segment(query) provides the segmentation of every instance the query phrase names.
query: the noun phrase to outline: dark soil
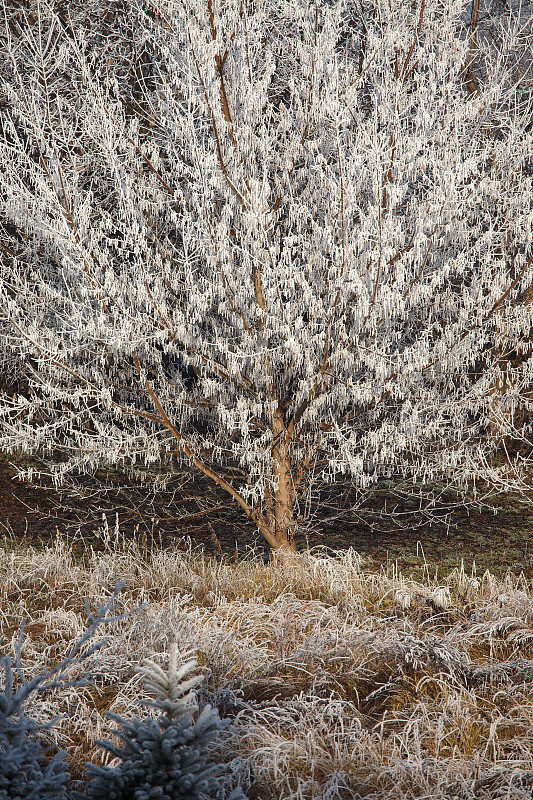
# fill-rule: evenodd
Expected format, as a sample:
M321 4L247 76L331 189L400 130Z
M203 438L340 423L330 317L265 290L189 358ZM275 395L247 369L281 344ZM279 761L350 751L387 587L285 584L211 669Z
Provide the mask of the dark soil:
M58 489L45 477L31 483L17 479L15 466L7 457L0 457L0 532L13 539L33 544L46 543L59 534L68 537L74 550L88 546L98 549L108 546L118 531L121 538L138 540L146 547L176 545L185 549L200 546L209 554L238 558L254 547L264 551L263 541L239 509L205 480L181 473L172 477L165 489L154 491L154 483L159 477L158 471L133 476L114 470L101 470L95 475L77 477ZM498 511L469 509L447 496L437 510L440 520L431 522L417 501L389 487L382 487L356 509L351 487L341 484L329 489L328 495L316 499L321 512L306 535L300 537L300 547L320 545L336 550L352 547L365 557L367 567L374 569L393 563L404 573L434 576L436 570L443 577L463 561L466 571L476 570L479 576L486 568L501 576L508 571L533 579L533 500L521 496L501 496L492 500L500 506Z

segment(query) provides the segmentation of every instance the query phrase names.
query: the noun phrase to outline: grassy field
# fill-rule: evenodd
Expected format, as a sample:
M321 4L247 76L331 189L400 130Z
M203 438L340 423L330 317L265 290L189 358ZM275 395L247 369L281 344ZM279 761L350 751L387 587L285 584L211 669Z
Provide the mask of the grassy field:
M103 551L74 556L67 540L59 539L47 547L31 547L5 539L0 550L0 630L3 652L13 655L22 617L28 618L22 664L28 676L59 662L85 627L84 596L93 607L109 598L117 581L126 581L120 597L125 610L147 605L107 630L108 642L85 663L91 685L38 698L30 710L40 721L63 715L48 736L54 747L66 748L74 777L81 776L87 759L100 763L107 759L94 740L110 736L114 725L103 716L107 709L129 717L149 713L138 706L143 694L134 670L146 656L165 666L171 637L176 637L180 650L194 649L206 678L199 700L214 704L232 723L221 737L212 757L228 765L227 793L237 781L253 800L376 798L531 798L533 786L533 592L525 577L468 574L460 568L434 579L428 569L423 579L405 578L393 565L370 571L357 553L350 549L332 556L315 550L277 567L252 554L237 563L166 548L149 552L128 541L116 541Z

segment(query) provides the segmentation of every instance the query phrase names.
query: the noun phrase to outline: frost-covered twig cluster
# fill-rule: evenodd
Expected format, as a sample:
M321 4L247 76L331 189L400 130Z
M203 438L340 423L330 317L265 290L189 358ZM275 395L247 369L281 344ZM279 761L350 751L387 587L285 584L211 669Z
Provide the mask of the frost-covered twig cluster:
M85 8L73 2L70 14L47 0L37 0L30 8L4 8L0 73L0 214L3 221L0 272L0 358L25 376L25 391L0 399L1 449L54 454L56 475L106 462L156 461L169 452L211 478L239 504L274 548L290 548L305 506L301 501L313 482L348 474L360 488L399 473L421 482L443 476L460 485L481 477L504 489L521 484L529 469L532 360L530 352L533 194L530 58L531 20L514 9L487 19L487 9L459 0L324 2L305 0L131 0L123 4L94 0ZM527 448L512 456L510 443Z

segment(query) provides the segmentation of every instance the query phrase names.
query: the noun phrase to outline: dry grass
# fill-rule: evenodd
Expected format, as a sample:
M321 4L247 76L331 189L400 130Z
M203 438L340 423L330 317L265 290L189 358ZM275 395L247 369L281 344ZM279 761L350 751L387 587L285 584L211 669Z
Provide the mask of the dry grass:
M109 628L107 644L84 665L94 685L34 700L33 712L40 720L64 714L51 733L55 745L67 748L75 776L81 776L86 759L101 761L105 756L94 740L111 735L112 727L103 715L107 709L128 716L148 713L137 706L141 690L133 669L147 656L165 665L170 638L176 636L180 649L195 649L207 679L202 697L234 720L221 739L214 756L228 764L231 781L238 777L249 797L257 800L361 798L531 798L533 783L533 593L527 581L510 575L502 582L488 573L476 578L456 569L444 582L416 583L392 570L378 574L366 571L357 554L350 550L333 557L311 552L283 565L267 566L252 556L238 564L216 562L199 553L162 550L149 554L123 542L104 553L91 552L75 560L66 541L60 540L45 550L15 548L7 541L0 550L0 631L3 651L13 654L22 616L29 618L22 656L28 675L60 661L85 627L83 596L94 606L109 597L117 581L126 581L120 597L125 609L147 606Z

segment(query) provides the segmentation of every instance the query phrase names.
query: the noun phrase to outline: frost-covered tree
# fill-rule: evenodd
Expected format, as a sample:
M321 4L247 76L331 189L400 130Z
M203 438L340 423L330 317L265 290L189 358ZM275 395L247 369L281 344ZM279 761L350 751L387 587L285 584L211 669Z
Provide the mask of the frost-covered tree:
M63 453L55 470L91 469L101 462L155 461L171 452L225 489L275 549L292 549L305 494L315 480L333 480L346 473L358 487L368 487L381 476L401 473L422 481L446 476L461 486L480 476L509 486L528 470L524 450L504 465L492 458L504 436L529 444L533 192L532 105L527 70L516 77L516 64L526 63L532 30L513 13L492 20L491 36L481 36L481 16L461 0L374 0L358 3L341 0L128 0L120 4L122 22L101 35L72 23L43 0L36 0L16 31L6 18L1 76L0 193L4 256L0 268L0 334L3 359L23 364L29 388L23 396L4 396L0 404L2 450ZM125 53L143 53L134 88L124 72Z

